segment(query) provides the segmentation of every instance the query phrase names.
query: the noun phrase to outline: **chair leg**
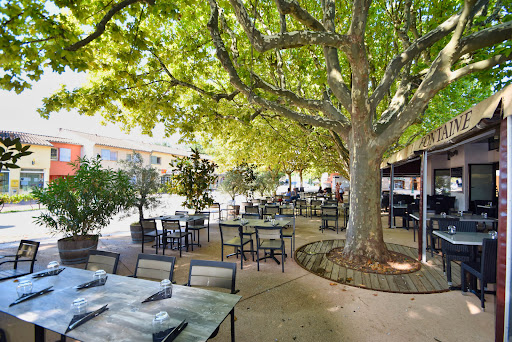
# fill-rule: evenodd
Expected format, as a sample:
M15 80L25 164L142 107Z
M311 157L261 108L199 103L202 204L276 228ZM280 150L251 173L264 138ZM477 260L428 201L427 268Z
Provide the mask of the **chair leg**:
M482 281L481 282L480 286L481 286L480 292L481 306L484 311L485 309L485 288L487 284Z
M257 246L257 253L256 251L257 255L257 269L259 272L259 261L260 263L259 256L259 249Z
M466 281L466 271L461 265L461 288L462 292L467 292Z
M285 255L284 240L283 243L283 247L281 251L282 251L281 260L282 258L282 271L284 274L284 269Z
M224 255L223 250L224 250L223 247L224 246L221 242L221 261L223 261L223 253Z
M243 269L243 261L244 257L243 242L240 246L241 265L241 269Z

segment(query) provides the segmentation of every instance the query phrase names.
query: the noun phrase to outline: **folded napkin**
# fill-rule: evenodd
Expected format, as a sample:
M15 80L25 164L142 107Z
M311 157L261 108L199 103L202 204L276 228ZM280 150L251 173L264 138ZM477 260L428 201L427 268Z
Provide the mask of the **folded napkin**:
M173 297L172 296L172 294L166 294L165 291L162 290L145 299L142 303L161 300Z
M80 285L75 286L75 287L77 290L89 288L94 287L101 286L105 285L108 278L108 276L107 275L104 282L100 282L100 280L98 279L84 283Z
M41 278L49 276L55 276L61 273L65 268L59 268L58 270L54 271L47 271L40 273L35 274L31 277L34 278Z
M66 333L79 326L83 324L91 319L96 317L105 311L108 310L107 306L109 305L107 304L95 311L79 315L74 315L72 319L67 328Z
M153 333L153 342L170 342L174 340L186 327L189 324L184 320L176 327L165 330L157 333Z
M15 300L14 302L9 305L9 307L16 305L22 302L39 296L49 292L53 291L52 286L49 287L37 292L34 292L27 294L24 295Z

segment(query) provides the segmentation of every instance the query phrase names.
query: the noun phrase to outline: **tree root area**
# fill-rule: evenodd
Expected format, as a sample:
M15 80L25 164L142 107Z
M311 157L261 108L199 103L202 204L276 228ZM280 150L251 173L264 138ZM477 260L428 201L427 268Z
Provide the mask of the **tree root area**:
M359 263L348 260L343 256L343 247L339 247L333 249L327 253L326 257L334 263L340 266L366 273L372 273L390 275L413 273L421 269L421 263L418 261L406 255L392 251L388 251L390 259L387 263L380 263L372 260L368 260L364 263Z

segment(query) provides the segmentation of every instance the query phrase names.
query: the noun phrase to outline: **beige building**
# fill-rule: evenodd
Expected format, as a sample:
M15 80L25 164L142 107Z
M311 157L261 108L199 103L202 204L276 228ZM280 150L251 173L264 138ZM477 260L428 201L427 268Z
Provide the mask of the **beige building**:
M37 187L43 187L49 180L50 175L51 155L52 144L46 140L44 136L20 132L0 131L0 137L4 138L8 137L12 138L19 138L23 146L30 145L30 150L32 154L18 159L17 165L20 167L7 170L2 169L0 173L0 193L15 194L27 194L31 192L32 188Z

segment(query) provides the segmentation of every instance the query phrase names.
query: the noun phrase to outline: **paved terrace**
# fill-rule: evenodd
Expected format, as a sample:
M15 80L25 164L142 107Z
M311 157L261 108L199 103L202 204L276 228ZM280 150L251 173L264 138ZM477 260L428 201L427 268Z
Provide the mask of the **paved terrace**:
M487 296L486 312L482 312L478 298L473 295L462 295L460 291L426 294L406 294L381 292L344 285L322 278L303 269L291 258L286 258L285 273L281 273L281 267L272 261L262 262L258 273L255 261L250 260L245 263L243 271L238 267L236 284L242 298L235 310L237 341L401 341L494 341L494 296ZM50 237L47 230L32 223L37 211L14 213L0 213L0 254L10 253L16 249L21 238L41 240L35 271L43 270L50 260L59 260L56 243L58 237ZM141 244L132 244L128 225L134 221L135 216L117 218L103 230L98 249L121 253L118 275L128 275L133 273ZM181 259L176 252L167 250L165 254L178 256L174 276L176 282L181 285L187 281L190 259L220 260L220 237L217 224L212 220L210 242L206 242L206 234L201 234L201 248L195 248L193 252L184 252ZM345 232L338 234L331 231L319 232L320 219L297 217L296 247L319 240L345 239ZM385 242L412 247L417 247L412 238L412 231L401 229L385 229ZM26 323L2 315L0 319L8 319L20 334L17 340L30 341L33 329ZM164 205L148 215L172 213L180 208L178 199L167 197ZM229 322L224 322L217 337L212 341L229 341ZM146 252L154 252L149 243L145 247ZM384 227L387 220L387 216L383 216ZM240 261L229 257L228 261ZM285 240L288 248L290 240Z

